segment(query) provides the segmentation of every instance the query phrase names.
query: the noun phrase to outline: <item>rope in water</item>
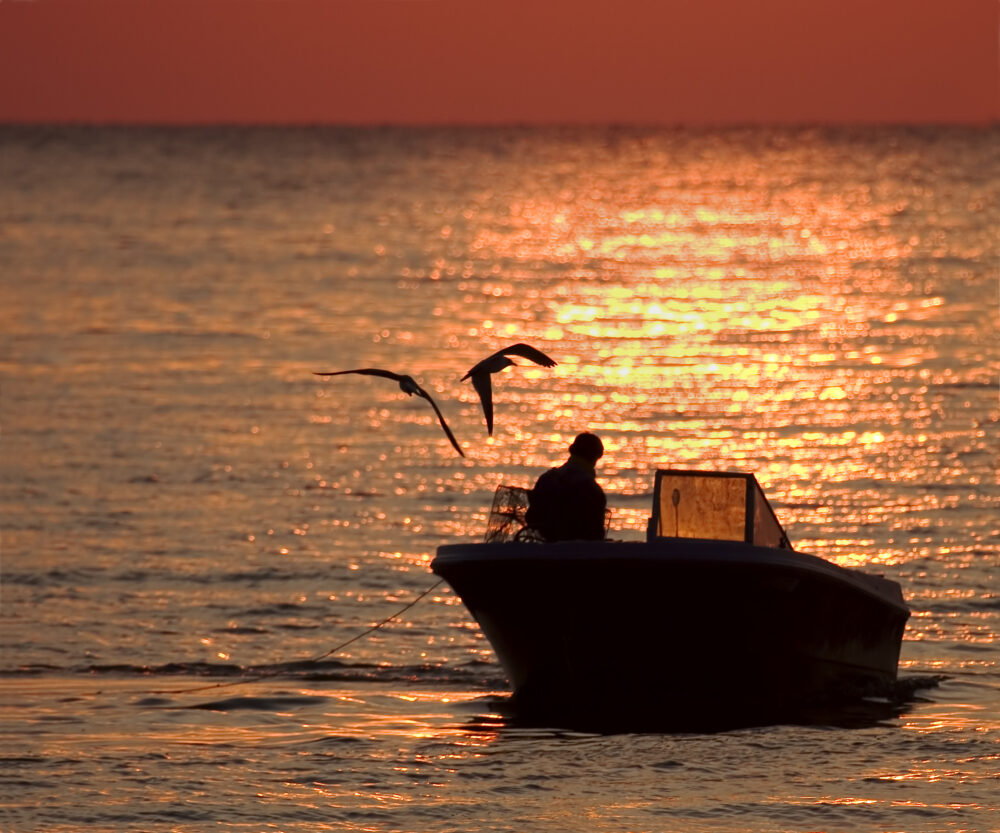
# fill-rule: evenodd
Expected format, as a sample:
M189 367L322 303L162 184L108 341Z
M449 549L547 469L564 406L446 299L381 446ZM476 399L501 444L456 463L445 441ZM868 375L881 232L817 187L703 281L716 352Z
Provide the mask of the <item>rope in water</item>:
M304 665L317 663L339 652L351 644L378 630L400 616L419 602L439 586L445 580L439 579L405 606L366 630L337 645L324 653L313 658L300 661ZM143 693L152 694L169 694L192 693L238 686L281 675L284 671L276 670L268 672L261 672L251 676L245 673L240 679L233 681L180 689L149 690Z
M356 641L379 629L404 613L415 605L440 585L445 580L439 579L408 604L399 610L377 624L338 645L321 655L309 660L303 661L307 663L316 663L336 653Z

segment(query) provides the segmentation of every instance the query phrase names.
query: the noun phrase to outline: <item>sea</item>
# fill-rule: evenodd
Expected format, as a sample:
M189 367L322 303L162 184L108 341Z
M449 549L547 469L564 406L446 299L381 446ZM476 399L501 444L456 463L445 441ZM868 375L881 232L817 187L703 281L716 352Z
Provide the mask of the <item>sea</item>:
M836 832L1000 831L1000 127L730 128L373 128L5 126L0 127L0 832L109 831L361 831ZM505 673L463 602L429 568L439 545L482 540L496 487L530 485L584 429L599 434L607 450L597 472L611 508L610 537L642 540L657 468L753 472L797 549L897 581L911 610L898 666L902 696L860 703L853 712L708 731L592 731L572 725L524 725L512 711ZM524 360L493 377L496 424L491 438L466 371L492 352L523 341L557 360L551 369ZM466 456L454 451L428 402L377 376L315 374L372 367L414 376L438 406ZM672 663L656 633L631 632L650 664ZM754 683L734 674L725 695L736 711ZM599 619L601 598L580 600Z

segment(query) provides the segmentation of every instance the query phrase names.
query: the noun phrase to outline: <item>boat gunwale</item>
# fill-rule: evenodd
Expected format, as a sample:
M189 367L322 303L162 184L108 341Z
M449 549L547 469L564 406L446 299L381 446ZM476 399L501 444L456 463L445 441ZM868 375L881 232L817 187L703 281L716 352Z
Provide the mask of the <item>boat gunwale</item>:
M845 581L861 592L895 608L908 618L911 612L902 595L900 585L891 579L835 564L815 555L790 549L763 547L743 542L685 538L658 538L652 541L576 541L551 543L521 542L472 542L440 546L430 566L436 574L444 575L434 567L476 563L512 563L523 562L565 564L569 562L584 563L607 561L619 563L656 564L683 566L698 565L755 565L799 570L836 581ZM883 582L896 588L899 593L898 599L882 588ZM609 552L609 547L623 551Z

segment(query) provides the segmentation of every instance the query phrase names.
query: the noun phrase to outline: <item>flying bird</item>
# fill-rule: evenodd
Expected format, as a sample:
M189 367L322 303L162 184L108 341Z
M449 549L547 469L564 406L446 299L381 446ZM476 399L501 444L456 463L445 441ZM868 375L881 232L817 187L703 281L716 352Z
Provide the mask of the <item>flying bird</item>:
M556 362L544 353L524 343L517 343L501 350L481 361L472 368L462 377L462 381L471 377L472 384L480 398L486 421L489 436L493 435L493 408L491 375L516 364L509 356L516 356L528 359L536 364L547 367L555 366Z
M382 377L396 381L402 391L411 396L415 394L427 400L433 408L442 427L452 445L461 456L465 456L455 437L446 422L439 408L431 397L411 376L398 374L385 370L374 368L363 368L350 370L330 372L314 372L314 375L325 376L332 376L348 374L358 374Z

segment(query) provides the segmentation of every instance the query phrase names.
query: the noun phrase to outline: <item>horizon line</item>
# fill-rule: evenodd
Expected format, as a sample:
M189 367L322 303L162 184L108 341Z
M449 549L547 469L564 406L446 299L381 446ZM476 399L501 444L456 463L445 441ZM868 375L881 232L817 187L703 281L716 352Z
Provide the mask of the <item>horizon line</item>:
M981 119L953 120L919 119L905 120L832 119L828 120L795 119L750 121L744 120L587 120L564 120L542 121L525 120L479 121L445 120L438 121L396 120L373 121L321 119L287 119L281 120L247 119L125 119L62 118L21 120L0 117L0 127L173 128L331 128L354 129L571 129L738 129L761 128L810 129L825 128L964 128L987 129L1000 127L1000 116Z

